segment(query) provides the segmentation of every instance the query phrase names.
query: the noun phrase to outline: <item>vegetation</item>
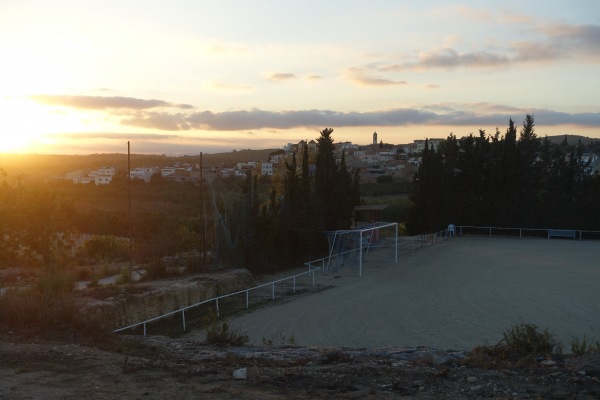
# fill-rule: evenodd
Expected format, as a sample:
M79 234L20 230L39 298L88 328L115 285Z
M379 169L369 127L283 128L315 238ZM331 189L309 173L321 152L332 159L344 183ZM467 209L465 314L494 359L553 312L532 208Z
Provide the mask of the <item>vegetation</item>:
M565 140L560 144L552 143L548 138L540 139L535 133L533 115L527 115L517 137L517 130L511 118L507 132L502 136L498 129L493 137L480 130L478 136L471 135L458 139L452 134L442 143L437 151L426 146L418 172L414 178L412 196L413 206L407 220L407 228L411 234L439 230L451 223L461 225L535 228L546 227L570 229L600 230L600 215L597 211L597 205L600 201L600 174L589 174L589 166L582 161L583 145L569 146Z
M206 331L207 334L206 339L207 343L214 345L223 346L229 345L232 346L241 346L247 343L249 339L247 333L238 328L231 327L227 321L223 321L212 324Z
M552 334L546 329L542 330L534 324L518 324L507 329L503 334L503 339L497 344L493 346L479 346L469 353L465 360L466 364L477 368L500 369L515 367L537 367L539 360L559 360L563 358L563 344L556 340ZM571 344L571 352L568 356L577 357L586 354L600 352L600 340L593 343L584 334L583 339L574 338Z

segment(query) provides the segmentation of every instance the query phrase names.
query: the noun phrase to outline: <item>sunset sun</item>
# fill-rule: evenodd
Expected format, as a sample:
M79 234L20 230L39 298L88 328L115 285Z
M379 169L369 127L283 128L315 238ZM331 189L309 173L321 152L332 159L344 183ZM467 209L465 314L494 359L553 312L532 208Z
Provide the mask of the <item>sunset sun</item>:
M53 141L49 135L59 133L82 131L86 126L82 117L58 108L44 106L26 97L11 96L0 98L0 107L3 111L0 115L0 130L2 139L0 143L0 153L22 153L35 152L39 146Z

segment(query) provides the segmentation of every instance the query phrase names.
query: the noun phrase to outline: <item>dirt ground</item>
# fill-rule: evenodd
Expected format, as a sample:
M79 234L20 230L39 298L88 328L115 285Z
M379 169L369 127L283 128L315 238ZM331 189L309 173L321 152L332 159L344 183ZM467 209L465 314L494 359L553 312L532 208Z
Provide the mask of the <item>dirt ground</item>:
M261 340L275 333L294 338L296 344L306 346L335 346L377 348L392 346L424 346L436 348L468 350L478 345L498 343L507 327L524 323L546 328L565 345L569 345L574 337L600 338L600 244L595 241L467 237L452 239L399 257L397 265L389 258L378 258L377 252L372 253L363 267L363 277L358 277L358 267L346 267L335 273L316 275L316 283L331 287L294 301L256 310L236 318L232 322L248 333L252 344L261 344Z
M0 336L0 399L202 399L381 399L456 399L461 398L600 399L600 354L550 365L524 369L478 369L463 365L461 353L437 351L424 348L397 348L379 352L355 349L288 347L257 347L217 348L205 346L195 340L173 339L161 337L121 339L120 343L101 348L78 344L34 339L23 340L10 335Z

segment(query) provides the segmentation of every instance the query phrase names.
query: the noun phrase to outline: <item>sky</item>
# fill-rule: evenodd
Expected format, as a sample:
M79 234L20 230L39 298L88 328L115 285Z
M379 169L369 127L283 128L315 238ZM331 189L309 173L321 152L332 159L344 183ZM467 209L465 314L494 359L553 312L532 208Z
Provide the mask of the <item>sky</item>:
M132 152L174 155L212 153L242 149L282 148L285 144L318 138L321 130L330 126L335 141L369 145L374 131L384 143L402 144L425 138L445 138L451 133L460 138L483 128L488 135L505 132L511 117L519 127L528 113L534 115L538 137L572 133L600 139L600 2L596 0L386 1L166 0L53 0L0 0L0 152L68 154L126 153L129 140Z

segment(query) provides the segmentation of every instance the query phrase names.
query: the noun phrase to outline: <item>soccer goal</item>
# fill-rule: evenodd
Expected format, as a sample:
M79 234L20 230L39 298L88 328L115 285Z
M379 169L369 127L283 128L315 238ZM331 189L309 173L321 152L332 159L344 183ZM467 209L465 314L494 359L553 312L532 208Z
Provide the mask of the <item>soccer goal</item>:
M371 224L365 225L358 228L349 230L340 230L327 232L329 247L329 255L325 264L324 269L325 273L338 271L344 267L358 267L359 276L362 276L363 267L363 263L367 261L370 253L376 252L381 253L381 249L387 249L387 254L391 253L391 260L397 262L398 223L379 222Z

